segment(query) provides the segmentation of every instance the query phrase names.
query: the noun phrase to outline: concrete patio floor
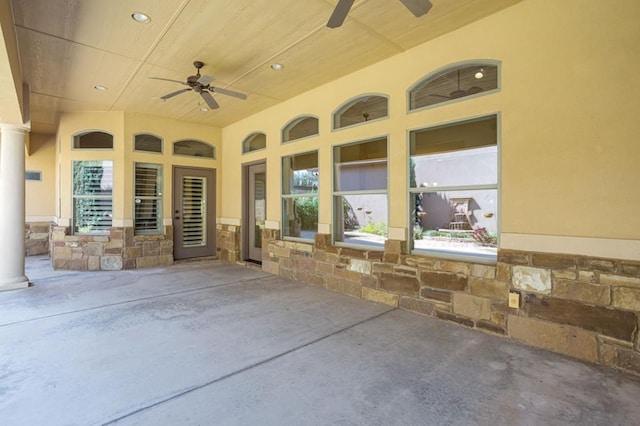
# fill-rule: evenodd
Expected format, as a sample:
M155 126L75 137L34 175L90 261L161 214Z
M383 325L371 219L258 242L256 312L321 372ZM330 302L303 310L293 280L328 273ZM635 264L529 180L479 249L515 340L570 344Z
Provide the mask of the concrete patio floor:
M210 260L137 271L95 272L51 271L47 257L28 258L27 272L33 284L31 288L0 293L0 425L259 425L632 425L640 420L640 378L588 364L456 325L304 285L252 269Z

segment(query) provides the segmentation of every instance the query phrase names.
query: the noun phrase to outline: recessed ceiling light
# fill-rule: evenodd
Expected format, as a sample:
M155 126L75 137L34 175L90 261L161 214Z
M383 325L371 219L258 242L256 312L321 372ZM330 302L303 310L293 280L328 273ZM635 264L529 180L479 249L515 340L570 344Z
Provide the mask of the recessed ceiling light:
M135 12L130 16L137 22L142 23L146 23L150 22L150 17L147 15L143 13L139 12Z
M100 91L106 91L107 89L107 87L101 85L98 85L94 86L94 89Z
M200 110L204 112L210 111L209 110L209 109L205 107L201 107Z
M271 65L271 68L274 70L281 70L283 67L283 65L279 63L275 63Z

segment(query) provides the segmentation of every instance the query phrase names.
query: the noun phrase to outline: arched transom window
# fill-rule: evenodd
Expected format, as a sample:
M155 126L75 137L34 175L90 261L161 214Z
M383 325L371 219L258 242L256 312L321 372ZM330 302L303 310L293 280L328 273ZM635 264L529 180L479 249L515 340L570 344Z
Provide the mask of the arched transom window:
M181 140L173 143L173 154L178 155L209 158L215 159L215 147L207 143L201 141L193 140Z
M462 98L489 92L496 90L499 84L498 67L496 63L479 62L470 64L455 65L430 75L415 84L409 91L409 110L414 110Z
M90 131L78 134L73 137L73 149L113 149L113 135L102 131Z
M388 100L386 96L376 95L364 95L348 102L337 110L334 114L334 129L338 129L354 125L388 117Z
M246 153L266 148L266 134L259 132L250 134L243 142L242 147L242 152Z
M285 126L282 132L282 142L284 143L307 137L318 135L319 131L319 122L318 118L311 116L303 116L295 119Z
M134 137L134 150L137 151L160 153L164 152L162 149L163 142L161 138L157 136L150 134L143 133L141 134L136 134Z

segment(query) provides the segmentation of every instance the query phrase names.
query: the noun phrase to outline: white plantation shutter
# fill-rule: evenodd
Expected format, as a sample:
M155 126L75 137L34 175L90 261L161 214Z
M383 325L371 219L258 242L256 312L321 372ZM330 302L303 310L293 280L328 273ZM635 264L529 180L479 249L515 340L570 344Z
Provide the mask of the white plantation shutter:
M154 234L162 231L162 220L161 207L162 203L161 182L161 165L151 164L136 163L135 168L134 216L134 228L136 234Z
M73 166L73 232L77 234L101 234L108 233L112 225L112 200L113 178L113 161L74 161Z

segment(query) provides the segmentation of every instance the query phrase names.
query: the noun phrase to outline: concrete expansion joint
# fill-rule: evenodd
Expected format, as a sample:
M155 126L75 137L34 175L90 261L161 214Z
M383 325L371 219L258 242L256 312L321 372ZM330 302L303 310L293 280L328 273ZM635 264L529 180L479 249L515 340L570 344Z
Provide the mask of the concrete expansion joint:
M370 317L347 326L311 341L270 357L206 382L175 392L174 394L143 407L121 415L102 424L104 426L115 424L123 420L179 398L191 393L233 377L286 356L340 334L366 323L373 321L380 318L393 311L399 310L399 308L391 308Z
M0 324L0 328L53 318L78 313L92 311L116 306L120 306L134 303L184 294L210 289L228 286L241 282L242 283L250 282L260 280L271 277L262 277L242 279L219 284L214 284L196 288L146 297L120 302L110 304L106 304L87 308L77 310L58 313L56 314L22 320L8 323Z

